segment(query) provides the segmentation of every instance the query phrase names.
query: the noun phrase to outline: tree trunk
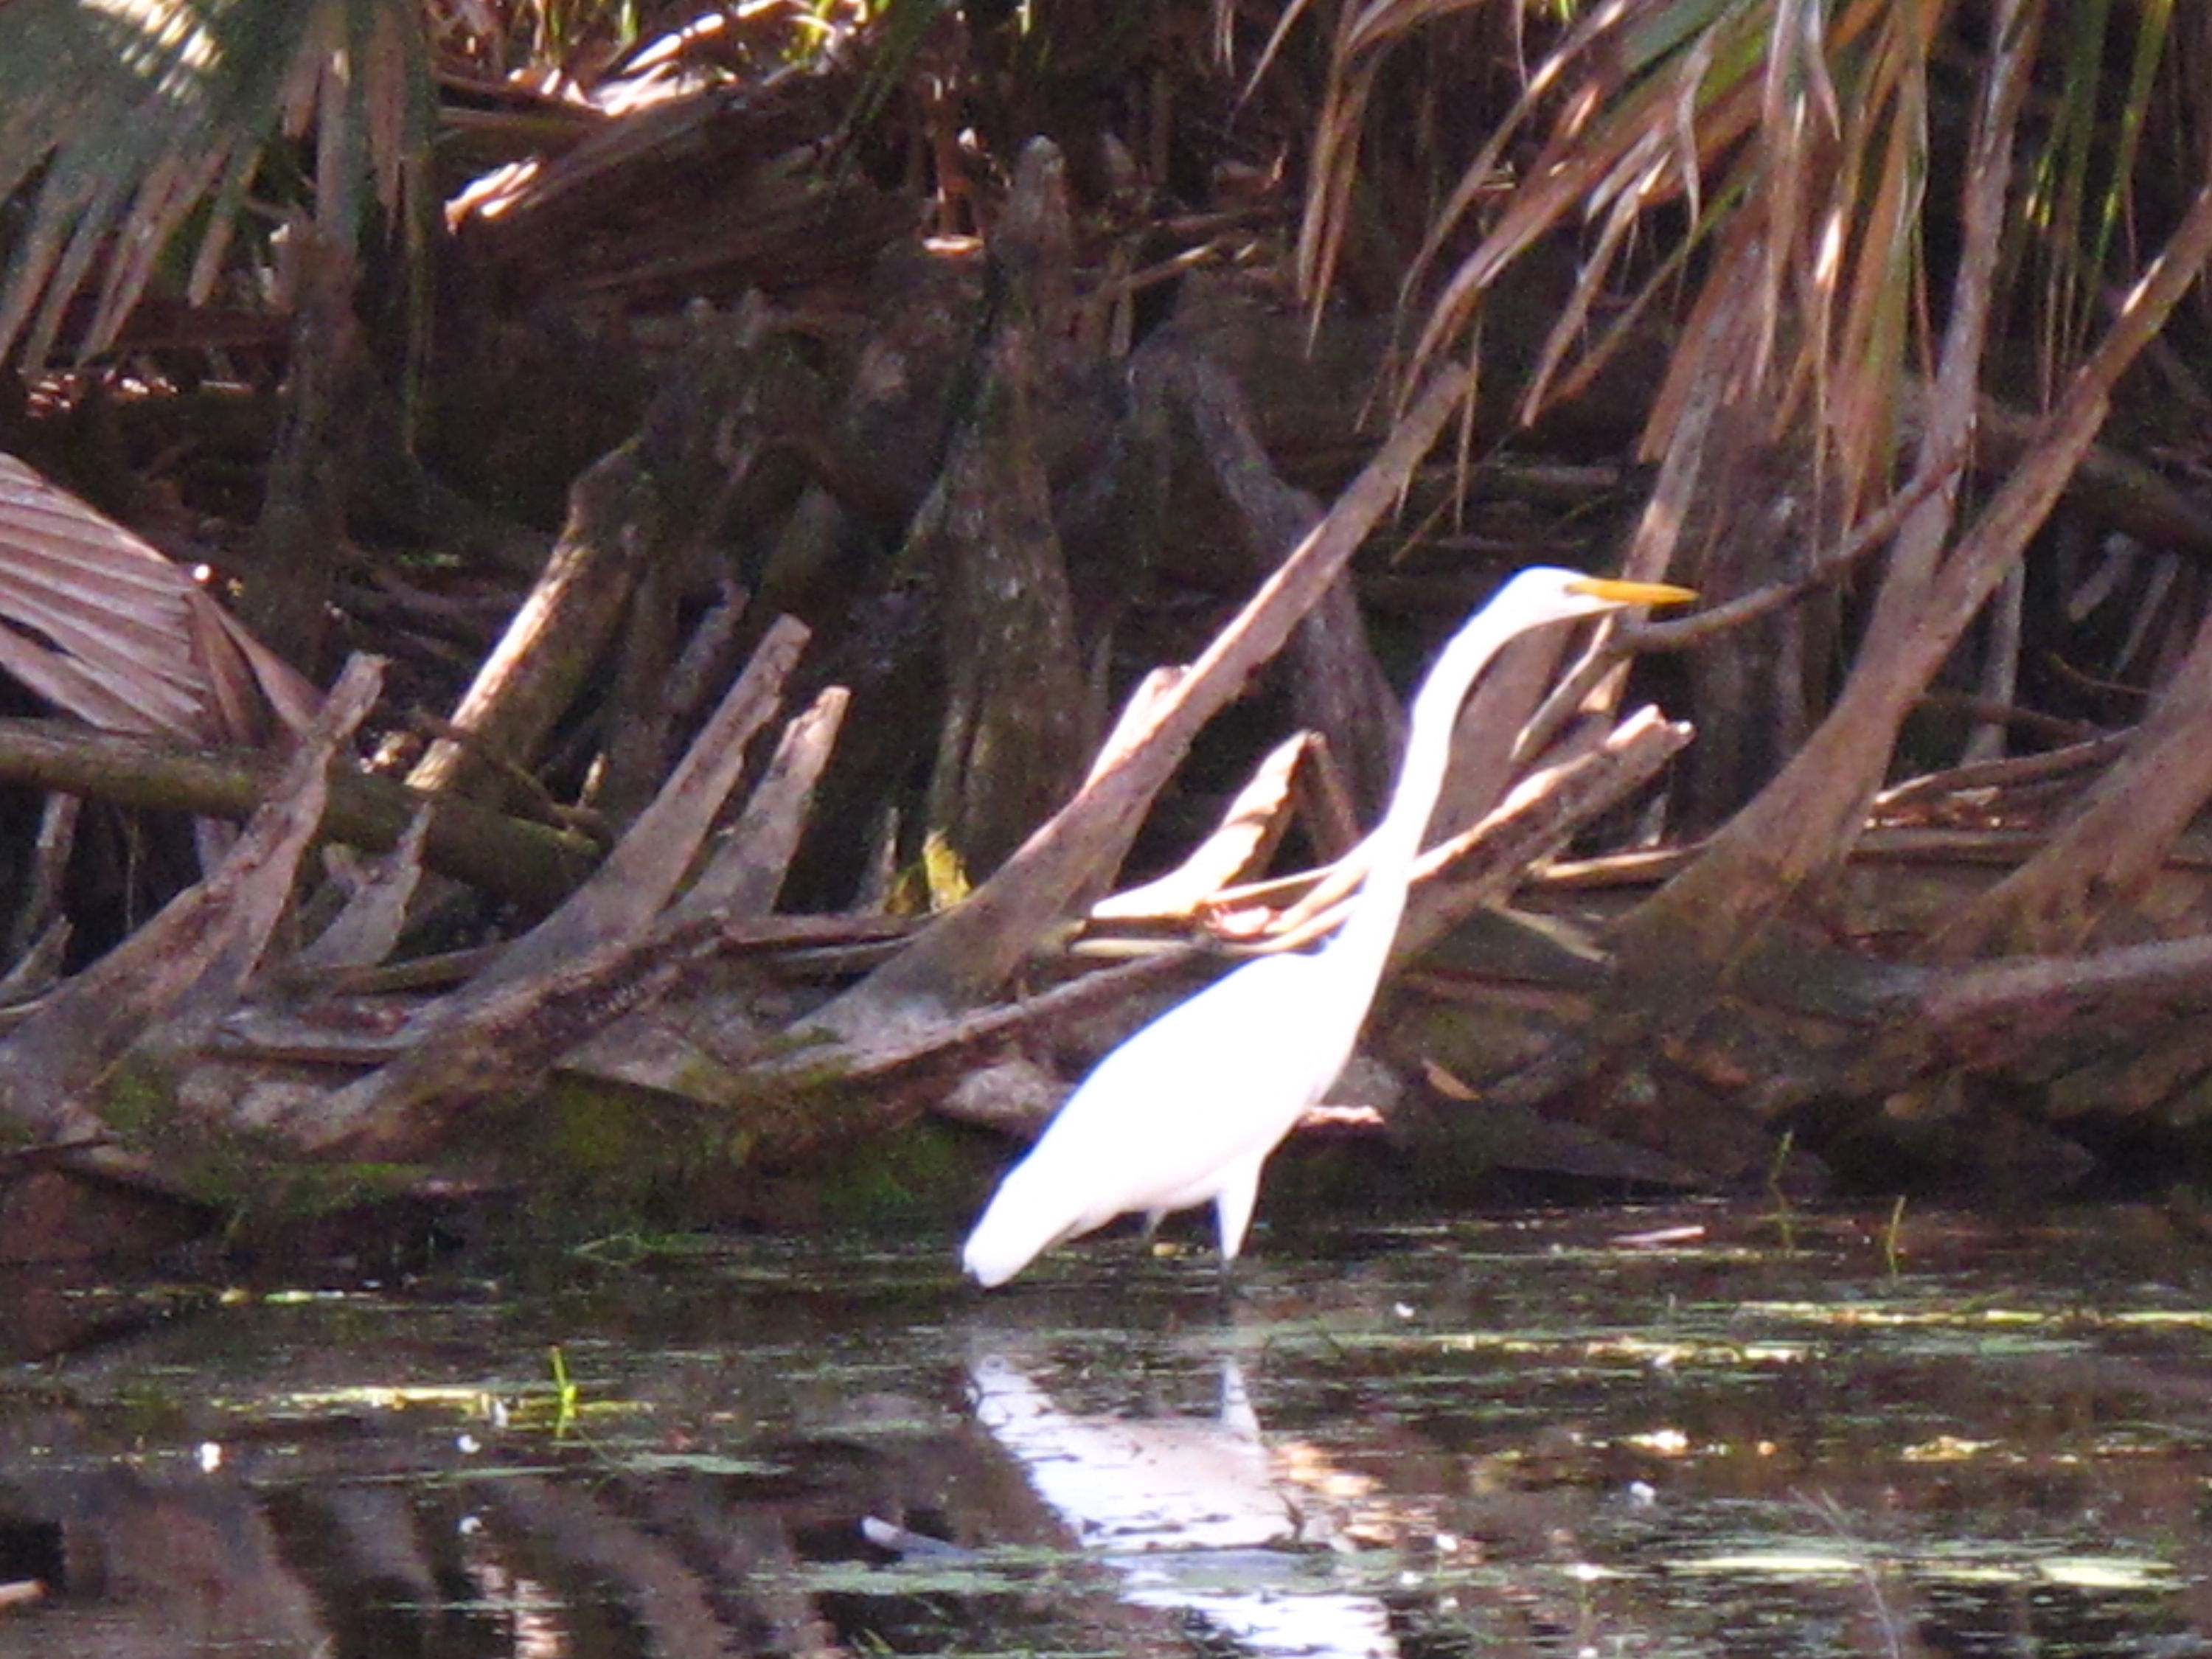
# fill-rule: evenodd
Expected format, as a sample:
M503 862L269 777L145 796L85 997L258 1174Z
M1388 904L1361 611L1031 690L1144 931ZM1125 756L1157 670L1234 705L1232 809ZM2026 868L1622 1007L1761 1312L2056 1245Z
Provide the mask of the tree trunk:
M1089 699L1038 427L1069 308L1073 254L1063 165L1056 148L1038 139L1024 153L1014 192L994 242L993 278L1000 297L973 417L962 425L920 534L937 543L948 599L944 630L947 700L931 786L928 820L971 875L988 875L1071 794L1081 777Z

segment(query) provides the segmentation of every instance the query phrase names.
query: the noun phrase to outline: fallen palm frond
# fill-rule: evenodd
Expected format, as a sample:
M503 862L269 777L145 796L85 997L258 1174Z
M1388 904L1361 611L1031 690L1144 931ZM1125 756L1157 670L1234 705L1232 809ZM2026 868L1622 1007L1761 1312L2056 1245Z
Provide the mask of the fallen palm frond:
M319 696L167 556L12 457L0 453L0 667L58 708L105 730L208 744L263 741L273 729L299 730L311 717Z

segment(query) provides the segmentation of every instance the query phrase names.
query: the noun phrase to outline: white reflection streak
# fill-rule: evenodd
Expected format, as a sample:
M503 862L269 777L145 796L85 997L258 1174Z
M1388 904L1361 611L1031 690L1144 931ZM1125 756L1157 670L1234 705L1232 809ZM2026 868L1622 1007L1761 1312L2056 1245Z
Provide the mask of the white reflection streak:
M465 1569L480 1602L489 1608L505 1614L509 1622L512 1644L508 1651L517 1659L564 1659L574 1651L562 1617L566 1609L560 1596L543 1583L514 1570L495 1554L480 1527L465 1530Z
M1392 1656L1397 1653L1385 1608L1372 1595L1302 1588L1314 1580L1299 1557L1266 1547L1302 1541L1300 1504L1277 1480L1239 1369L1233 1359L1224 1360L1218 1419L1078 1417L1061 1412L1030 1376L994 1355L973 1365L976 1420L1023 1468L1034 1491L1123 1580L1122 1598L1134 1605L1193 1612L1262 1655Z

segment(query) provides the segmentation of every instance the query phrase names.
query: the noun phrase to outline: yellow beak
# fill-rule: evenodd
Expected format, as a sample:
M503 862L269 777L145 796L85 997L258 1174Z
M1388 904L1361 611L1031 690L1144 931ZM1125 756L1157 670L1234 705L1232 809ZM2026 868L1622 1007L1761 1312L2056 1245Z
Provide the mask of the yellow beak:
M1586 576L1568 584L1572 590L1620 605L1663 605L1692 602L1698 597L1694 590L1671 584Z

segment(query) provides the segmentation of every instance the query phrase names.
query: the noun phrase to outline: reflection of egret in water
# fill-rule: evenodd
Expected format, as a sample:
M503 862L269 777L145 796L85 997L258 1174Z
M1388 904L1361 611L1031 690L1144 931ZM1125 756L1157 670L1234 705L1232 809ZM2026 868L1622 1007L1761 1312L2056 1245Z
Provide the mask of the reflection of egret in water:
M1265 1440L1235 1360L1224 1360L1218 1417L1139 1419L1066 1413L1027 1374L995 1355L973 1366L976 1420L1022 1467L1035 1492L1121 1578L1121 1596L1131 1604L1193 1613L1254 1654L1389 1656L1397 1652L1385 1607L1376 1597L1333 1586L1328 1559L1290 1547L1334 1541L1332 1524L1316 1507L1316 1495L1282 1476Z

